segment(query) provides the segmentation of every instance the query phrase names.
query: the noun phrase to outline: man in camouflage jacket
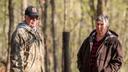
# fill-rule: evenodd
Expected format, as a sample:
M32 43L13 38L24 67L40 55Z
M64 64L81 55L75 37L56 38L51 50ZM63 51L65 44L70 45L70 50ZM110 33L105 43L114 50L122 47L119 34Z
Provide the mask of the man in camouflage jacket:
M43 38L40 31L37 29L38 23L38 15L37 10L36 8L32 6L28 6L26 10L25 11L25 21L24 21L21 23L19 23L15 31L12 36L11 41L11 46L10 63L11 63L10 66L10 72L45 72L44 67L44 43Z

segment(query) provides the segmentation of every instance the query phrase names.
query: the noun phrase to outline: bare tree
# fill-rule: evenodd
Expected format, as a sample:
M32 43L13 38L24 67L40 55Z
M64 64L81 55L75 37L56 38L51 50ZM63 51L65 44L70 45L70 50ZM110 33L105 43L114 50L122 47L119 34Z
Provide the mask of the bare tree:
M21 7L21 18L23 21L24 17L24 13L25 9L27 6L27 0L22 0Z
M81 17L80 21L79 34L79 46L81 43L81 31L84 19L83 17L84 15L84 11L83 4L84 6L83 1L84 0L80 0L81 10Z
M7 70L6 68L7 71L5 72L10 72L10 45L11 37L14 27L13 29L14 25L14 4L13 0L8 0L8 4L9 18L9 25L8 38L8 51L7 62L8 66L7 64Z
M54 37L56 37L55 24L55 19L54 21L55 17L55 0L50 0L51 6L51 12L52 10L51 19L52 17L51 22L52 26L51 30L52 34L52 37L53 41L52 39L53 43L52 41L53 45L53 52L54 66L54 72L58 72L58 65L57 61L58 63L57 58L57 47L55 46L57 46L56 42L56 38Z
M4 38L0 41L2 42L1 54L0 55L1 55L0 60L1 65L0 70L0 72L5 72L6 71L7 63L7 48L8 50L6 43L7 45L7 39L6 30L7 22L6 24L7 20L7 10L6 8L3 12L4 16L3 17L4 21L2 22L3 24L2 29L3 27L3 30L1 34L0 35ZM7 6L7 0L6 0L2 3L4 4L4 8L8 7ZM3 56L4 55L6 56Z
M128 51L127 44L128 40L128 36L127 38L128 34L126 32L128 29L127 30L128 24L128 8L126 8L126 12L125 16L124 25L125 28L122 29L122 35L123 35L125 36L121 39L123 39L123 43L126 48L125 50L124 59L125 63L124 61L124 65L128 63L128 56L127 58Z
M96 14L97 16L101 14L104 14L106 10L107 2L109 0L98 0L97 3L97 13Z
M90 10L92 14L90 15L92 22L92 29L94 29L94 18L96 14L95 3L94 5L94 0L89 0L89 2Z
M64 30L63 28L64 32L66 29L67 17L67 0L64 0Z
M62 50L63 54L63 67L62 72L71 72L70 66L71 66L70 56L69 47L70 33L71 32L63 32L63 46Z
M66 29L67 17L67 0L64 0L64 25L63 30L65 33ZM62 51L62 72L64 72L64 66L65 68L64 63L64 50L63 52L64 48L63 46ZM64 46L64 43L63 44Z
M97 16L101 14L103 14L103 0L98 0L97 7Z
M45 72L50 72L49 65L50 67L49 62L50 64L48 52L47 44L46 40L47 42L47 31L46 33L47 27L47 10L48 4L48 0L39 0L39 2L41 9L41 19L43 20L41 20L43 24L42 29L44 35L44 39L45 49Z

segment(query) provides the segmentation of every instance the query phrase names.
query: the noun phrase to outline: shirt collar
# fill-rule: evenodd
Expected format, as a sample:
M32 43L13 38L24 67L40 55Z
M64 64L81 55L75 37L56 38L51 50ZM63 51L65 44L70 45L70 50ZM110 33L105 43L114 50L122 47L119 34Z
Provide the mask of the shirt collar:
M33 28L28 25L24 20L23 22L19 24L17 28L24 28L29 31L35 32L37 30L36 27Z

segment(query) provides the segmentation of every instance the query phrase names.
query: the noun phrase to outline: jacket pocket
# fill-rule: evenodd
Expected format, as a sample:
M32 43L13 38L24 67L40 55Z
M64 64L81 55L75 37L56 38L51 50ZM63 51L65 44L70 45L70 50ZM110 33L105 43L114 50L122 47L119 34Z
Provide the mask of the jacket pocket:
M102 72L100 71L102 70L104 66L103 67L104 61L104 59L101 53L97 58L97 64L98 72Z

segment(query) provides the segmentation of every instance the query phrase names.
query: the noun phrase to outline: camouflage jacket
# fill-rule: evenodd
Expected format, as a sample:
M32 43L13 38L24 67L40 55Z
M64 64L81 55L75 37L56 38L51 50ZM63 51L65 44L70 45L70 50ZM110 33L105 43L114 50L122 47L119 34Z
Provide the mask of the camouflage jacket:
M23 22L24 23L20 23L17 27L15 31L12 35L11 42L11 47L10 62L11 63L10 66L10 71L13 72L44 72L44 44L42 36L41 37L41 32L40 32L37 30L35 30L33 29Z

